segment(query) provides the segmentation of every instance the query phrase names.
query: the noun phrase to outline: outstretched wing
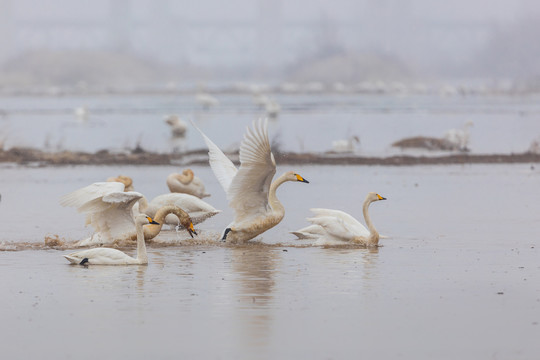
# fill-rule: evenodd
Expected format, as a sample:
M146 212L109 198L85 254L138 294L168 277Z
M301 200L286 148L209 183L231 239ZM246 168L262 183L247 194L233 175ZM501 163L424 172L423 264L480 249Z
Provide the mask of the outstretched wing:
M238 171L232 162L196 125L192 121L192 125L199 131L203 138L209 150L209 162L212 169L216 177L227 194L231 183Z
M79 212L87 213L87 223L93 226L96 233L100 233L103 238L109 241L130 237L135 231L135 227L132 212L132 207L143 195L137 192L123 192L124 184L112 182L110 183L96 183L71 193L62 198L61 203L65 206L75 206Z
M235 210L235 222L240 222L249 218L264 214L268 211L268 195L272 179L276 171L276 165L269 143L266 120L260 120L253 123L253 128L248 128L240 148L240 167L236 175L231 182L227 195L229 201L229 205Z
M61 197L60 202L61 206L67 206L74 207L78 209L85 204L91 201L96 199L101 198L105 195L112 192L124 192L124 184L119 182L97 182L85 187L78 190L72 192Z

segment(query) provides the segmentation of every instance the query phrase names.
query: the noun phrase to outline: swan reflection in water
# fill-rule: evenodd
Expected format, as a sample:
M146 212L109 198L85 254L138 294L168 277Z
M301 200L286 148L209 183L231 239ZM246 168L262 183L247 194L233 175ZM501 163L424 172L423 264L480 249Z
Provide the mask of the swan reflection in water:
M269 247L263 244L251 244L243 246L231 248L231 262L235 277L234 292L237 296L238 305L234 308L238 313L236 317L240 320L239 338L248 339L254 345L264 345L270 333L272 314L275 282L274 275L279 265L282 254L282 249Z

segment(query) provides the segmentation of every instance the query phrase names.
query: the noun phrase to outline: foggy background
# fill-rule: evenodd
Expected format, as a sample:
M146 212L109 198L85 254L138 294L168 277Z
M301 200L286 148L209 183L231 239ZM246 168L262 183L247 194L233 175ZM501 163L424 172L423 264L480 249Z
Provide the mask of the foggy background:
M451 2L436 2L428 0L303 0L293 1L271 0L186 1L156 0L0 0L0 86L59 85L125 85L134 86L176 84L185 82L282 81L300 82L319 81L325 83L338 82L353 83L372 80L414 82L455 79L519 81L534 86L539 82L540 72L540 3L534 0L459 0Z

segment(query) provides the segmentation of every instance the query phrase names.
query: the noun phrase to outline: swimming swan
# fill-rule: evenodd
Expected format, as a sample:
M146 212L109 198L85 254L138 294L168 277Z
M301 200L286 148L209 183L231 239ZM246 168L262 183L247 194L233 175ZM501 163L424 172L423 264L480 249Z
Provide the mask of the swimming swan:
M189 194L195 196L199 198L209 197L210 195L205 192L205 187L203 183L199 177L194 176L194 172L190 169L186 169L181 173L172 173L166 178L166 183L171 193L184 193Z
M90 238L77 242L78 247L98 244L110 244L117 240L136 239L136 233L133 228L133 206L145 197L140 192L124 192L124 184L117 182L99 182L88 186L63 196L60 201L61 206L70 206L87 215L86 224L91 224L95 232ZM173 205L168 205L155 210L154 219L160 224L143 227L144 236L146 240L156 237L160 232L165 219L168 214L173 214L177 216L182 226L186 228L192 237L195 233L190 216L180 207Z
M350 215L342 211L329 209L316 208L310 209L316 216L306 219L314 225L297 231L292 233L299 237L317 239L315 244L340 243L354 243L369 246L378 246L379 234L371 221L368 211L369 205L373 202L387 199L374 192L369 192L363 204L363 213L368 229L362 224ZM300 233L300 237L299 235L294 233Z
M149 224L160 225L151 218L143 214L139 214L135 219L135 225L137 237L137 257L135 258L129 256L123 252L116 249L108 248L96 248L72 253L67 255L63 255L71 264L90 265L144 265L148 264L148 258L146 250L143 228L143 225Z
M253 123L253 129L248 128L240 147L240 169L236 168L232 162L223 153L201 130L197 128L203 137L209 149L209 162L216 177L226 192L230 207L234 210L235 216L233 222L228 225L223 234L222 240L234 243L244 243L278 224L284 216L285 211L283 206L276 197L276 189L286 181L296 181L308 183L303 177L291 171L285 173L272 182L273 177L276 171L276 163L270 148L267 129L267 120L262 120Z

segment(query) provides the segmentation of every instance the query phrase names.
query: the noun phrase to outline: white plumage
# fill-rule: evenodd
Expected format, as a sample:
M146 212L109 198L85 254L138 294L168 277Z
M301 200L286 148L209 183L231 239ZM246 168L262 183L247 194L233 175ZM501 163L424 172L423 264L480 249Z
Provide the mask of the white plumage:
M194 172L190 169L186 169L181 173L172 173L166 178L166 183L171 193L184 193L196 196L200 198L209 197L211 194L206 193L204 184L200 178L194 175Z
M134 221L134 225L137 235L137 257L134 258L116 249L108 248L96 248L72 253L67 255L63 255L71 264L92 265L133 265L131 264L143 265L147 264L148 260L145 243L143 229L143 225L148 224L160 225L144 214L139 214Z
M225 191L229 202L229 206L234 210L235 215L234 220L225 230L223 239L232 242L244 242L249 240L278 224L284 216L284 208L275 195L277 189L284 181L295 181L308 182L299 175L291 171L285 173L272 183L272 179L276 171L276 163L270 148L267 130L267 120L262 120L253 123L253 129L248 128L240 148L240 168L236 169L234 165L212 141L198 128L209 149L209 161L213 172Z
M87 215L86 224L90 224L94 229L94 234L89 238L80 241L77 245L82 246L101 244L110 244L117 240L125 240L134 238L135 234L134 224L134 216L140 214L139 207L144 213L147 209L148 204L144 196L138 192L124 192L124 184L117 182L98 182L63 196L60 201L61 206L70 206ZM179 220L189 233L193 232L193 225L188 213L177 203L158 206L157 204L149 209L154 217L160 222L159 226L149 228L143 233L147 240L157 236L168 214L173 214L176 225ZM198 213L200 222L204 220L203 216ZM203 201L193 196L193 201ZM192 208L196 207L188 201Z
M317 208L309 209L314 213L313 217L307 219L312 225L294 232L291 232L301 239L315 239L315 245L354 243L369 246L377 246L380 237L369 216L368 209L369 205L373 202L387 199L371 191L365 199L363 206L363 214L366 222L367 228L352 216L340 210Z

